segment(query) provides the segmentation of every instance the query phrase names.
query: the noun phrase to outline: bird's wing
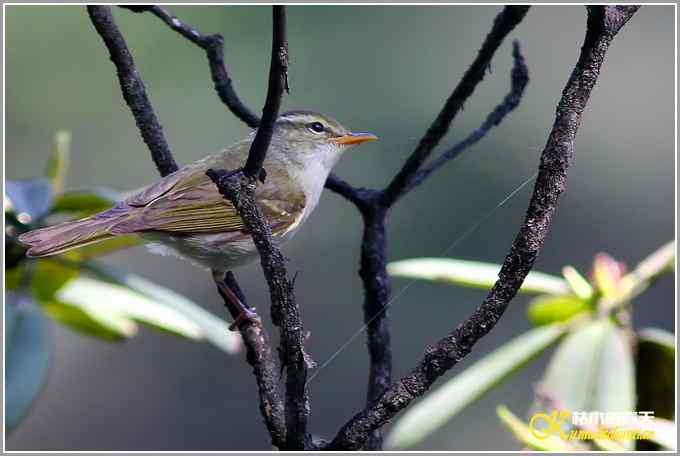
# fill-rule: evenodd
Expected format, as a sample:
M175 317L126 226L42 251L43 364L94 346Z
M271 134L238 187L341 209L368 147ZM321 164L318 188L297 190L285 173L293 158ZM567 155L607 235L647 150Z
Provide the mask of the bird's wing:
M244 231L243 222L232 204L220 195L215 184L204 173L209 168L235 169L242 165L239 155L231 153L210 157L183 168L127 199L124 203L132 209L129 217L122 220L110 230L114 234L144 231L161 231L180 234L197 233L216 233L234 231ZM285 231L295 223L305 207L305 195L300 187L290 184L285 187L275 186L273 182L291 182L280 174L285 171L273 171L262 184L258 182L256 198L263 213L269 222L274 234Z

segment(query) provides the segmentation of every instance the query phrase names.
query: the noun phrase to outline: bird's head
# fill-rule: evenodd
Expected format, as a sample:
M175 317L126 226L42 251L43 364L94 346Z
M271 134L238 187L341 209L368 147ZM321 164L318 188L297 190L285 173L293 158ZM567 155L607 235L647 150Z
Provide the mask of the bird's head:
M378 139L374 134L366 132L353 132L344 127L336 120L328 116L309 111L290 111L280 115L275 123L272 141L272 145L281 152L290 161L304 164L310 161L322 161L330 170L345 150L354 145Z

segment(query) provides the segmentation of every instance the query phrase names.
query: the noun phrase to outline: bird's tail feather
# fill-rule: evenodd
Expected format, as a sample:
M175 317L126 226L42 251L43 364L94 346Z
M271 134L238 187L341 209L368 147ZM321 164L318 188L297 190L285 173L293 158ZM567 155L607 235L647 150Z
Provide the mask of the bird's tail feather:
M22 243L30 247L26 254L29 257L39 257L53 255L75 248L114 237L109 231L113 220L98 218L94 216L79 220L62 223L57 225L38 229L20 235L18 239Z

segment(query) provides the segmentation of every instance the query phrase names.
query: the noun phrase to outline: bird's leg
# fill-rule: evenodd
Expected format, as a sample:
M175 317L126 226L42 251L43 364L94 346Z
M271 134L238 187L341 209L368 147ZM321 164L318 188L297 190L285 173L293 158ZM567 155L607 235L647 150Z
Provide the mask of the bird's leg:
M224 300L227 307L232 315L234 320L228 328L232 331L240 327L244 324L249 322L261 326L262 322L259 316L255 311L255 308L251 308L244 303L245 299L242 295L241 291L235 281L233 274L229 272L224 275L219 271L212 270L213 279L217 285L218 291Z

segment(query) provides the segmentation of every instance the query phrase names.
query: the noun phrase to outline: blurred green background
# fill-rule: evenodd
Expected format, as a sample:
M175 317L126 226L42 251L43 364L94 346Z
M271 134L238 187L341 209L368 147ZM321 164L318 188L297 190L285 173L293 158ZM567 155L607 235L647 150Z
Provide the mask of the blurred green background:
M87 338L56 325L56 355L47 387L24 423L7 438L8 450L268 450L269 442L258 410L255 383L242 356L228 357L214 347L148 331L124 344L110 344ZM350 128L375 131L382 140L352 150L335 171L356 185L381 186L397 171L474 57L499 8L495 6L332 6L289 7L291 95L284 99L284 109L307 108L331 114ZM674 236L674 9L670 6L644 6L614 41L576 141L576 162L536 269L557 274L564 263L588 271L594 253L603 250L632 265ZM74 135L68 189L106 185L124 191L142 186L158 177L122 97L112 65L82 6L8 6L6 18L6 177L16 179L40 174L55 130L68 128ZM585 25L584 7L534 7L510 38L520 40L532 80L520 107L484 140L410 194L393 211L389 224L390 259L439 255L533 172L554 118L554 109L580 49ZM115 15L130 47L177 160L186 164L241 138L249 131L220 104L212 86L204 54L153 17L116 9ZM328 191L305 227L285 248L291 274L299 272L296 288L306 327L312 332L307 350L321 364L361 326L362 289L357 275L361 222L356 209ZM169 7L170 11L205 33L224 33L228 68L241 98L258 113L265 96L270 44L270 11L268 7ZM395 375L407 373L428 345L461 322L483 298L483 292L417 282L392 304ZM526 410L547 356L483 398L430 439L421 449L491 450L520 448L496 418L495 405L501 402L518 411ZM367 358L363 334L313 380L311 428L314 435L329 437L364 404ZM142 247L108 256L107 262L155 280L192 298L217 314L225 314L208 274L179 259L149 255ZM501 262L522 220L530 191L528 185L448 254L461 258ZM505 42L494 59L490 73L467 104L442 146L450 145L476 127L508 90L512 42ZM636 326L657 326L674 331L673 281L667 278L641 297L634 316ZM516 299L496 329L480 343L464 365L529 327L525 314L526 297ZM268 296L258 264L237 271L251 302L267 315ZM409 282L394 281L395 294Z

